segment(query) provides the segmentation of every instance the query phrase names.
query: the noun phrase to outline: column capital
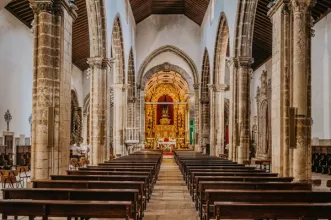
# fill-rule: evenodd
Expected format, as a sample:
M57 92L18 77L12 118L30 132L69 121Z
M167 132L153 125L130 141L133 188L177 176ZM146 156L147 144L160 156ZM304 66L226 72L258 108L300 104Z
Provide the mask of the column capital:
M111 67L112 67L113 61L114 60L106 58L98 57L91 57L93 58L89 58L88 57L87 62L91 68L95 67L96 66L100 68Z
M282 9L285 4L289 4L290 2L290 0L276 0L276 1L272 6L268 12L267 15L270 19L281 7ZM270 2L269 4L271 4Z
M52 13L53 9L53 0L29 0L30 4L30 6L34 14L39 14L41 12L47 12Z
M291 0L292 8L294 13L303 13L307 12L307 10L312 8L316 4L316 0Z
M64 9L65 10L66 10L70 16L71 16L73 20L76 20L78 16L77 12L78 8L75 4L70 2L71 1L65 0L51 0L54 1L54 14L61 15L62 15Z
M215 84L215 92L224 92L228 91L230 87L228 86L230 85L224 84Z
M247 57L241 56L242 57L237 57L237 61L239 66L242 67L250 67L251 65L254 61L255 60L251 57Z
M193 84L193 86L195 90L200 88L198 87L201 85L197 84Z

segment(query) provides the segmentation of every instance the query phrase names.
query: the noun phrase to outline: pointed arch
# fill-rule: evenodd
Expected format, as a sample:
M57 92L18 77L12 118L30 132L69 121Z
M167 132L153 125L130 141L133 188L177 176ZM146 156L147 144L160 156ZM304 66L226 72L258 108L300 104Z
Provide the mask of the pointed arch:
M198 84L198 72L196 66L194 62L185 52L174 46L170 45L165 45L155 50L146 57L146 58L141 65L139 69L138 82L140 88L143 81L143 76L148 65L154 58L163 53L167 52L171 52L182 58L189 66L193 74L193 76L194 84Z
M112 38L111 49L112 49L111 53L114 59L114 81L112 81L116 84L125 84L125 68L124 63L125 65L124 58L124 46L122 28L120 19L118 15L117 15L114 20L112 32Z
M208 102L209 104L209 95L208 86L210 82L210 68L209 57L208 52L206 47L205 49L203 59L202 67L201 82L201 98L202 102Z
M128 66L128 83L129 87L128 92L128 96L129 100L133 100L135 98L136 94L136 86L135 75L135 71L134 60L133 51L132 47L131 47L129 55Z
M87 12L89 28L90 50L90 58L95 57L106 58L107 56L107 38L106 23L105 0L86 0Z
M228 56L229 48L229 29L227 20L226 16L224 12L222 12L219 21L217 34L215 46L214 66L213 77L213 84L224 84L225 82L225 77L226 59L227 54Z

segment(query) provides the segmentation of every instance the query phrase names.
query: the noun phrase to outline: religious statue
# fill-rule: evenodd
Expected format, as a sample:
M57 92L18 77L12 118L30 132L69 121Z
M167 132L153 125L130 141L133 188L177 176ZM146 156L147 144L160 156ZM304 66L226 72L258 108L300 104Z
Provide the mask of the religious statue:
M168 106L167 104L164 104L164 108L163 106L161 117L160 122L161 125L169 125L171 121L168 110ZM166 97L165 95L165 99L164 102L166 103L167 102Z

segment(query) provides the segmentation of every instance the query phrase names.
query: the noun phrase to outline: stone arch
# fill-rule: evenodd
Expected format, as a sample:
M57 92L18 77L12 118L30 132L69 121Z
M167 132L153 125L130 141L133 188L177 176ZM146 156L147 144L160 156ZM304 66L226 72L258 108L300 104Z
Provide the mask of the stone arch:
M238 3L237 10L235 34L234 51L234 57L246 57L251 58L252 56L252 52L253 34L255 18L258 0L249 0L251 1L243 0L239 0Z
M134 60L133 51L131 47L129 54L128 65L128 86L129 84L128 91L128 99L132 101L136 96L136 86L135 75Z
M154 73L166 70L167 71L173 71L179 73L187 82L191 91L195 90L194 89L193 86L194 82L192 78L185 70L178 66L165 62L165 63L155 66L147 71L142 78L140 86L142 90L144 89L146 84L150 78L154 75Z
M210 142L210 108L209 97L210 97L209 93L210 73L210 68L209 57L207 49L205 49L204 53L202 66L201 83L200 93L201 107L201 127L202 139L199 141L202 141L201 146L206 147Z
M75 90L71 90L71 117L70 136L70 144L80 144L82 140L81 134L82 128L82 114L81 109L79 106L79 104L77 94Z
M125 84L125 74L124 49L124 45L122 29L120 18L117 14L114 20L112 32L111 50L112 58L114 58L114 65L113 63L114 71L114 79L113 83L116 84Z
M149 63L157 56L163 53L167 52L171 52L177 55L183 59L189 66L193 74L193 78L194 84L198 84L198 72L193 60L183 51L176 47L171 45L165 45L155 50L151 53L148 56L141 65L139 70L138 77L138 83L140 88L142 88L142 86L141 86L144 75L145 70Z
M224 84L225 82L225 77L226 59L229 49L229 29L227 20L226 16L224 12L222 12L219 20L217 36L215 46L214 66L213 77L213 84Z
M105 0L86 0L87 11L89 27L90 50L90 58L95 57L106 58L107 56L107 42L106 19L105 4Z

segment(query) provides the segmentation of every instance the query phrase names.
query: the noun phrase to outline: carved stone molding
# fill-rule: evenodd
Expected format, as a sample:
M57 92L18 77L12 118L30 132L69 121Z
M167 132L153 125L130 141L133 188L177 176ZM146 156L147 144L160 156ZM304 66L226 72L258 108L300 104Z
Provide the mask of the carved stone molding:
M214 91L217 92L224 92L229 91L230 87L229 85L225 84L215 84L214 87Z
M112 67L114 61L113 60L113 59L104 58L98 57L92 57L94 58L89 58L88 57L87 62L91 68L96 67L101 68Z

